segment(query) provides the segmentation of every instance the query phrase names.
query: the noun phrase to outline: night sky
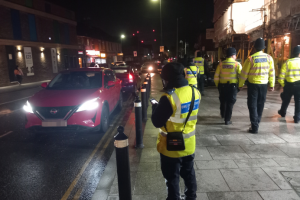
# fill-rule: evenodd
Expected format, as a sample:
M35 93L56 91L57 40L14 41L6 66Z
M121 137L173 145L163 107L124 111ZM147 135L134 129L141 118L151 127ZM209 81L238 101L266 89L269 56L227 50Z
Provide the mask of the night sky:
M91 19L91 23L114 36L119 36L123 34L130 36L137 31L141 33L140 38L146 41L151 40L155 38L160 44L160 24L159 1L155 2L148 0L49 0L49 1L73 10L76 12L78 22L88 18ZM213 26L212 20L213 16L213 0L162 0L162 8L163 30L164 45L171 46L175 46L176 40L176 25L177 17L182 17L179 23L179 40L187 40L192 46L197 40L197 38L201 32L204 33L206 28L212 28ZM157 30L153 35L153 29Z

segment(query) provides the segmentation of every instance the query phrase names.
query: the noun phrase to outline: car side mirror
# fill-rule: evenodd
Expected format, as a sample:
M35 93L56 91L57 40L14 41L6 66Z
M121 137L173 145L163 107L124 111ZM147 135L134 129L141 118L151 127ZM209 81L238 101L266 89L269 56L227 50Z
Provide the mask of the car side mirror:
M46 88L48 85L48 83L46 82L42 83L41 86L42 88Z

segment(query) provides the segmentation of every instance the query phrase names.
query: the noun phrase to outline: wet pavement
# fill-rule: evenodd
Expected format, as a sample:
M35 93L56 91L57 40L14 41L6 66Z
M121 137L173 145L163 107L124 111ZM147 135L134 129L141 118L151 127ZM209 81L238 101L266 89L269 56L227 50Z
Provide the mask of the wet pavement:
M94 192L113 150L113 137L116 133L116 127L120 125L125 125L133 108L133 98L131 94L125 93L123 95L124 105L122 111L115 111L110 118L110 128L105 134L93 132L61 132L37 134L29 132L24 129L25 123L25 115L21 109L28 98L41 89L39 86L32 86L21 89L5 90L0 91L0 178L0 200L17 200L22 199L29 200L84 199L91 199Z

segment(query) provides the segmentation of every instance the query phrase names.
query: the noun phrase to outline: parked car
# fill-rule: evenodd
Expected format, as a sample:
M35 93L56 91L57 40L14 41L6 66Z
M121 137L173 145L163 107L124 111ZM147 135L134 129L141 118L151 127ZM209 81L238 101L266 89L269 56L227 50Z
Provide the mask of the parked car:
M152 62L146 62L142 65L141 70L141 72L146 73L144 72L151 73L157 72L158 66L156 63Z
M87 68L83 69L75 69L61 72L49 83L43 83L42 86L44 89L38 92L29 99L23 108L26 113L27 122L25 126L26 129L30 129L37 132L42 131L73 130L81 130L92 129L96 131L106 132L109 126L109 115L117 108L122 108L121 80L117 78L111 69L99 68Z
M126 92L130 92L135 93L141 86L141 78L139 73L137 69L131 66L127 65L115 65L110 67L115 72L117 79L118 77L121 81L122 79L122 91Z

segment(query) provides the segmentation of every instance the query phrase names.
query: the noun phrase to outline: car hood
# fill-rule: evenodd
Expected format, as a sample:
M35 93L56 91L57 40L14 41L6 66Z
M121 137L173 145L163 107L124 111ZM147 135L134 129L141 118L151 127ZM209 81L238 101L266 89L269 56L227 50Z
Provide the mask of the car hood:
M29 100L29 101L33 106L42 107L54 107L69 106L73 106L81 104L88 100L92 98L97 98L95 97L99 96L94 93L99 89L79 90L50 90L44 89L33 95Z

